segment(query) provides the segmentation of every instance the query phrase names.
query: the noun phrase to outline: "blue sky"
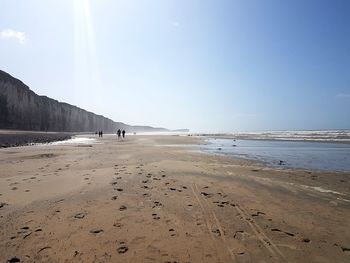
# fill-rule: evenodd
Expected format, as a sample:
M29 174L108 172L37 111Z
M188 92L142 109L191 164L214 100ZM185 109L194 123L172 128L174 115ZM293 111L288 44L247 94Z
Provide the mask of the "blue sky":
M129 124L150 125L171 128L188 128L194 131L213 131L217 132L263 130L328 129L350 128L350 1L342 0L297 0L285 1L275 0L257 1L156 0L124 1L114 0L2 0L0 4L0 68L25 82L36 93L54 98Z

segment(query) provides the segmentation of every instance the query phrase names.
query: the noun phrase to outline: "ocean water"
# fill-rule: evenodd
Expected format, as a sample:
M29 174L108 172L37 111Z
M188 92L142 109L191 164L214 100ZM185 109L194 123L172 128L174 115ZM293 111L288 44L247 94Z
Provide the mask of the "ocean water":
M271 166L283 168L300 168L309 170L330 171L350 171L350 144L314 142L287 141L261 140L244 140L222 139L207 139L208 144L200 146L201 151L218 154L229 155L235 157L261 161ZM280 163L282 160L282 166Z
M309 141L338 142L350 142L350 130L312 130L310 131L275 131L253 132L242 132L230 133L234 138L239 139L255 139L276 140L281 140L304 141Z

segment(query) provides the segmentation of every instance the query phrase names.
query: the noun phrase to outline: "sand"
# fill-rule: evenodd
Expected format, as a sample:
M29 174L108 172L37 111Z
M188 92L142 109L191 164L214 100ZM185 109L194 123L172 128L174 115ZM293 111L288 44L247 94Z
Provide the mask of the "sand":
M203 143L200 138L173 136L128 136L125 141L117 141L115 136L104 136L98 144L78 145L52 145L30 146L0 149L0 262L262 262L350 262L350 174L313 172L300 170L278 170L253 162L191 151L191 144Z

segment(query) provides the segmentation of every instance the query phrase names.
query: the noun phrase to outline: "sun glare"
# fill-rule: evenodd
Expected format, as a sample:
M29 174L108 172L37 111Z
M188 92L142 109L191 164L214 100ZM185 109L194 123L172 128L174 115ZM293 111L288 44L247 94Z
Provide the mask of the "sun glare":
M98 65L97 60L94 28L92 18L90 0L74 0L74 42L76 82L76 86L82 86L86 89L92 90L99 86L100 81L99 80Z

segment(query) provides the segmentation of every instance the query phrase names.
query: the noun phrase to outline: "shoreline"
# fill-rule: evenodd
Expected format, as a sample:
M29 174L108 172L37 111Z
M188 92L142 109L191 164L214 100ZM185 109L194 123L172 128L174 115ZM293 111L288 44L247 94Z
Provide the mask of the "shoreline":
M262 141L268 141L287 142L302 142L319 143L323 143L346 144L346 145L350 144L350 139L349 141L333 140L325 140L309 139L311 140L303 139L287 139L267 138L258 138L240 137L236 137L233 135L213 135L215 136L207 135L193 135L194 137L196 136L206 138L220 139L237 140L243 140Z

